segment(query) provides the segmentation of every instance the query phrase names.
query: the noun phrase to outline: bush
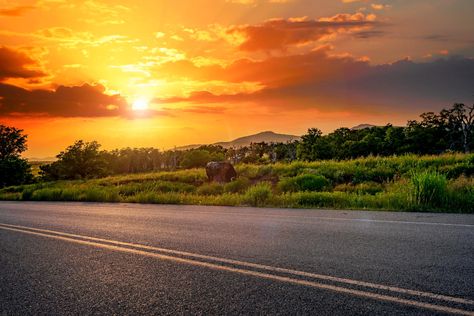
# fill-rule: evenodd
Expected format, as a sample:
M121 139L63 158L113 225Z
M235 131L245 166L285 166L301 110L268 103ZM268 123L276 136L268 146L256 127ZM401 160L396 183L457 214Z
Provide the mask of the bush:
M461 212L474 213L474 178L461 177L451 182L448 185L448 198L445 209L446 211L455 212Z
M218 195L223 193L223 186L217 183L208 183L210 184L205 184L199 187L196 192L201 195Z
M375 182L366 182L355 185L351 184L343 184L337 185L334 189L334 191L341 192L353 193L362 194L367 194L374 195L380 192L383 192L384 188L383 185Z
M247 203L253 206L264 206L267 201L271 198L272 194L272 188L270 184L266 182L263 182L249 188L245 193L244 199L246 203Z
M447 184L448 184L446 176L437 172L429 171L424 171L422 172L413 172L410 179L410 188L409 192L411 204L418 209L424 210L425 209L439 209L443 207L447 199Z
M79 179L99 178L107 175L111 172L108 168L104 153L100 151L100 144L94 141L90 142L86 142L79 140L62 152L56 156L57 160L50 164L40 166L42 177L46 180Z
M0 159L0 188L6 186L16 185L26 183L31 183L33 179L33 176L31 172L31 166L26 159L22 159L21 157L8 157L4 159Z
M296 177L283 179L278 183L278 189L283 192L311 191L321 191L328 187L331 183L324 176L311 174L304 174Z
M119 192L120 195L127 196L133 195L139 192L159 192L163 193L172 192L182 192L189 193L195 191L195 186L186 183L163 181L148 181L141 183L131 183L123 185L118 186Z
M224 185L224 192L229 193L239 193L243 192L250 186L250 182L249 179L243 177L239 177L239 178Z
M302 207L321 207L342 208L346 208L350 207L350 195L340 192L300 192L294 194L293 197L295 199L297 206Z

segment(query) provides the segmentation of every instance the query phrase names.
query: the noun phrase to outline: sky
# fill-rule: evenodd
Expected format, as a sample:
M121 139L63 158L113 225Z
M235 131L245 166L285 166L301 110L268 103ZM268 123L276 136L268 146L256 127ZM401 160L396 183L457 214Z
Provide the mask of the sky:
M326 134L340 127L351 127L362 123L403 125L423 112L439 110L456 102L474 103L474 0L170 0L134 1L86 0L82 1L48 0L26 1L0 0L0 124L22 128L28 136L28 150L24 156L38 158L54 156L77 139L96 140L106 149L129 147L153 147L163 149L189 144L223 141L266 130L302 136L309 127L318 127Z

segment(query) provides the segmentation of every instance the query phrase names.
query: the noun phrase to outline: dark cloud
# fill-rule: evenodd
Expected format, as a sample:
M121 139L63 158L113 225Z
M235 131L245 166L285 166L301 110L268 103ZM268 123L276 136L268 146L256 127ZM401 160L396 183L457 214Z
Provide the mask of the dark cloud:
M203 104L225 102L275 102L287 107L304 106L318 106L323 110L330 110L329 105L333 108L353 109L354 106L372 108L378 111L399 109L416 111L429 109L442 103L446 105L455 102L471 102L474 91L474 58L455 57L420 63L408 60L401 60L392 64L372 65L367 61L358 60L350 56L331 56L327 46L306 54L269 58L262 61L245 61L246 66L238 67L234 64L220 72L220 81L225 79L257 82L265 86L255 93L245 93L218 95L205 91L196 91L186 98L171 98L158 101L166 103L187 102Z
M419 37L424 40L440 42L446 42L450 40L451 38L448 36L440 34L429 34L427 35Z
M81 86L60 86L54 90L47 90L43 89L29 90L7 84L0 83L0 116L31 115L39 115L63 117L99 117L127 115L128 106L126 101L119 95L109 95L105 93L105 88L100 85L91 85L85 84Z
M304 44L317 41L327 36L336 34L342 32L349 32L358 31L376 24L374 20L375 16L371 15L365 15L361 13L355 14L339 14L333 17L316 20L302 19L273 19L265 22L259 25L247 25L231 27L227 30L227 34L232 35L242 36L246 39L239 46L239 50L250 51L257 51L262 50L266 51L273 50L284 50L292 45Z
M385 31L375 30L371 30L367 31L363 31L357 32L353 34L353 37L363 39L378 37L379 37L383 36L387 34Z
M38 62L31 58L26 54L22 52L18 51L2 46L0 49L0 81L10 78L18 78L33 79L45 76L45 73L35 68L38 68Z

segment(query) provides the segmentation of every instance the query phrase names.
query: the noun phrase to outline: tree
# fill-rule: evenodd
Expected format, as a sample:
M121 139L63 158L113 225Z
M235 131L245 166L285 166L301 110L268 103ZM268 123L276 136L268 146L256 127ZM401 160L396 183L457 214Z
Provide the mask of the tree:
M208 162L213 161L221 161L225 159L224 153L217 151L211 153L207 150L201 149L192 149L185 152L183 158L181 162L181 167L186 168L192 168L205 167Z
M79 140L62 152L56 156L58 160L49 165L40 166L42 176L46 179L50 180L69 179L75 179L96 178L110 174L110 170L108 169L104 153L99 151L100 145L96 141L86 142Z
M301 160L312 161L318 159L318 141L322 138L322 133L320 129L314 128L309 128L307 134L301 137L301 141L298 145L297 150L297 158Z
M456 135L455 139L459 140L460 145L462 149L465 153L469 153L471 149L471 145L474 140L474 103L471 107L461 103L455 103L451 109L445 109L440 112L440 118L444 119L451 135Z
M12 185L16 185L31 182L33 178L31 171L31 167L27 160L20 157L20 154L27 149L26 141L27 139L27 135L23 134L23 130L17 129L17 128L0 125L0 187Z
M26 143L27 135L23 135L23 130L18 129L14 127L10 127L2 125L0 125L0 159L5 159L8 157L17 157L23 152L27 149Z
M11 156L4 159L0 159L0 187L29 183L33 180L33 176L31 172L31 167L27 160L22 158L16 157Z

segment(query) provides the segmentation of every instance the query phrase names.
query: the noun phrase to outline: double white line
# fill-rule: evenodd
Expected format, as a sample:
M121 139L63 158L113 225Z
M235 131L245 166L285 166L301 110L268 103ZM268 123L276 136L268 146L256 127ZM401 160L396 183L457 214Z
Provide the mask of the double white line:
M408 289L349 279L288 269L241 261L180 251L138 244L55 231L15 225L0 223L0 229L65 241L104 249L165 260L250 276L326 290L377 300L385 301L427 309L440 312L474 316L474 311L442 305L448 303L468 307L472 310L474 304L473 300ZM438 303L437 304L419 301L423 299ZM329 281L340 285L328 284ZM316 282L317 279L326 283ZM377 291L387 293L383 294L377 293Z

